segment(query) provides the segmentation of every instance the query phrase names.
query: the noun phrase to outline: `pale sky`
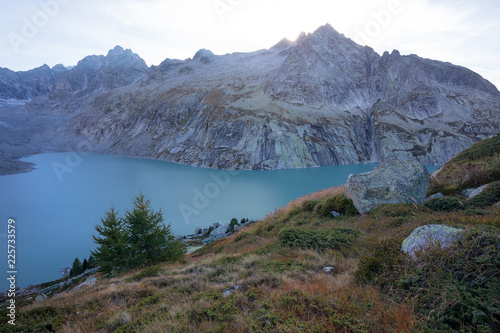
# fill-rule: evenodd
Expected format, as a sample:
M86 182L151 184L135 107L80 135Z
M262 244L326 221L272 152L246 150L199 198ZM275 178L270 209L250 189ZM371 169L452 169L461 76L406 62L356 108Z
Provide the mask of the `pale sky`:
M104 54L116 45L131 49L142 57L148 65L157 65L166 58L186 59L192 57L199 48L209 49L216 54L252 51L270 47L284 38L294 40L302 31L308 33L327 23L356 42L373 47L379 54L396 49L403 54L416 54L422 57L445 61L467 67L477 72L500 88L500 1L495 0L328 0L139 0L0 0L0 66L16 70L26 70L46 64L52 67L56 64L73 65L89 54Z

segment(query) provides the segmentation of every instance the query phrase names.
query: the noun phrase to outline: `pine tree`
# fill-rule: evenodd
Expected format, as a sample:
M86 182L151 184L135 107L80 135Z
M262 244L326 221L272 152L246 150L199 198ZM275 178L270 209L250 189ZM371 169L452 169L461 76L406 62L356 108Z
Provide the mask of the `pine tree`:
M82 264L82 272L85 272L88 268L88 262L86 258L85 258Z
M96 225L95 228L97 232L101 237L94 235L92 236L97 246L95 250L91 252L91 257L95 258L95 265L100 266L100 270L106 277L122 271L127 268L129 256L129 248L127 244L128 239L123 221L118 215L114 208L112 206L106 213L105 218L101 219L101 225Z
M142 193L134 198L134 207L132 211L126 213L125 218L125 222L129 237L131 265L133 267L149 266L160 262L177 260L185 254L185 248L182 243L175 241L170 229L170 224L166 226L164 224L163 214L161 210L154 212L150 206L150 200L145 199Z
M239 224L237 219L236 218L232 218L229 225L229 231L232 232L234 231L234 227Z
M97 266L95 264L95 259L93 255L91 254L88 259L88 269L91 269Z
M77 258L75 258L70 272L70 276L76 276L82 273L82 265L79 259Z

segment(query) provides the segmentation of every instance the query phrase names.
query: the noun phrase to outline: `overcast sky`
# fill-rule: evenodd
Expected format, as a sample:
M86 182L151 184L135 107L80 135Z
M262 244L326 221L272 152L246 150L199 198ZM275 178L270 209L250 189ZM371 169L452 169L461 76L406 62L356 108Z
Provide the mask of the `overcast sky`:
M0 66L16 70L28 70L46 63L51 67L57 64L74 65L85 56L92 54L104 54L116 45L131 49L142 57L148 65L157 65L166 58L184 59L192 57L199 48L206 48L217 54L256 50L270 47L285 37L293 41L302 31L309 33L328 22L341 33L361 44L372 46L379 54L397 49L403 54L416 54L422 57L446 61L467 67L477 72L500 88L500 1L496 0L340 0L164 0L0 0Z

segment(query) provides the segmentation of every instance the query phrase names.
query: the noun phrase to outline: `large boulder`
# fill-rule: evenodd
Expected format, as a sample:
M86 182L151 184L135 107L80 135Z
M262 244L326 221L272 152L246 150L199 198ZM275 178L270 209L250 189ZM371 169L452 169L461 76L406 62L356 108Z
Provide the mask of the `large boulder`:
M220 238L225 236L229 229L229 224L225 224L221 225L215 229L210 233L210 237L215 238Z
M385 161L370 172L359 174L351 174L348 179L344 188L345 195L352 200L359 213L362 214L369 212L377 205L385 203L412 203L416 202L421 204L425 201L429 183L429 174L425 166L413 158L403 159L392 158Z
M411 256L415 258L415 252L424 250L434 245L434 246L438 245L445 249L450 247L455 242L458 240L463 232L464 230L441 225L426 225L417 228L403 241L401 250Z
M226 237L229 230L229 224L222 224L224 225L220 225L210 233L209 237L203 240L203 244L207 244L216 240L222 238Z

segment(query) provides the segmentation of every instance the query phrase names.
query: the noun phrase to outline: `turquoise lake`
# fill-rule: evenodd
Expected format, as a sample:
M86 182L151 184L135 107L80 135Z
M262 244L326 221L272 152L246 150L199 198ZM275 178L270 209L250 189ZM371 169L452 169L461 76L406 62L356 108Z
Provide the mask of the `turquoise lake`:
M163 209L166 224L170 223L174 233L178 235L193 233L196 227L207 227L215 222L228 223L232 217L239 218L259 219L300 196L329 187L344 184L349 174L371 171L376 163L274 171L224 171L191 167L160 161L72 153L40 154L23 160L37 164L37 169L28 173L10 176L0 176L0 203L2 218L0 233L0 243L5 252L0 257L0 263L7 275L7 222L9 218L16 220L16 252L17 286L26 286L60 278L59 269L71 265L75 257L86 258L93 247L92 236L95 224L99 223L106 210L113 206L121 213L131 207L133 197L142 191L151 201L153 209ZM0 290L8 289L6 278L1 280Z

